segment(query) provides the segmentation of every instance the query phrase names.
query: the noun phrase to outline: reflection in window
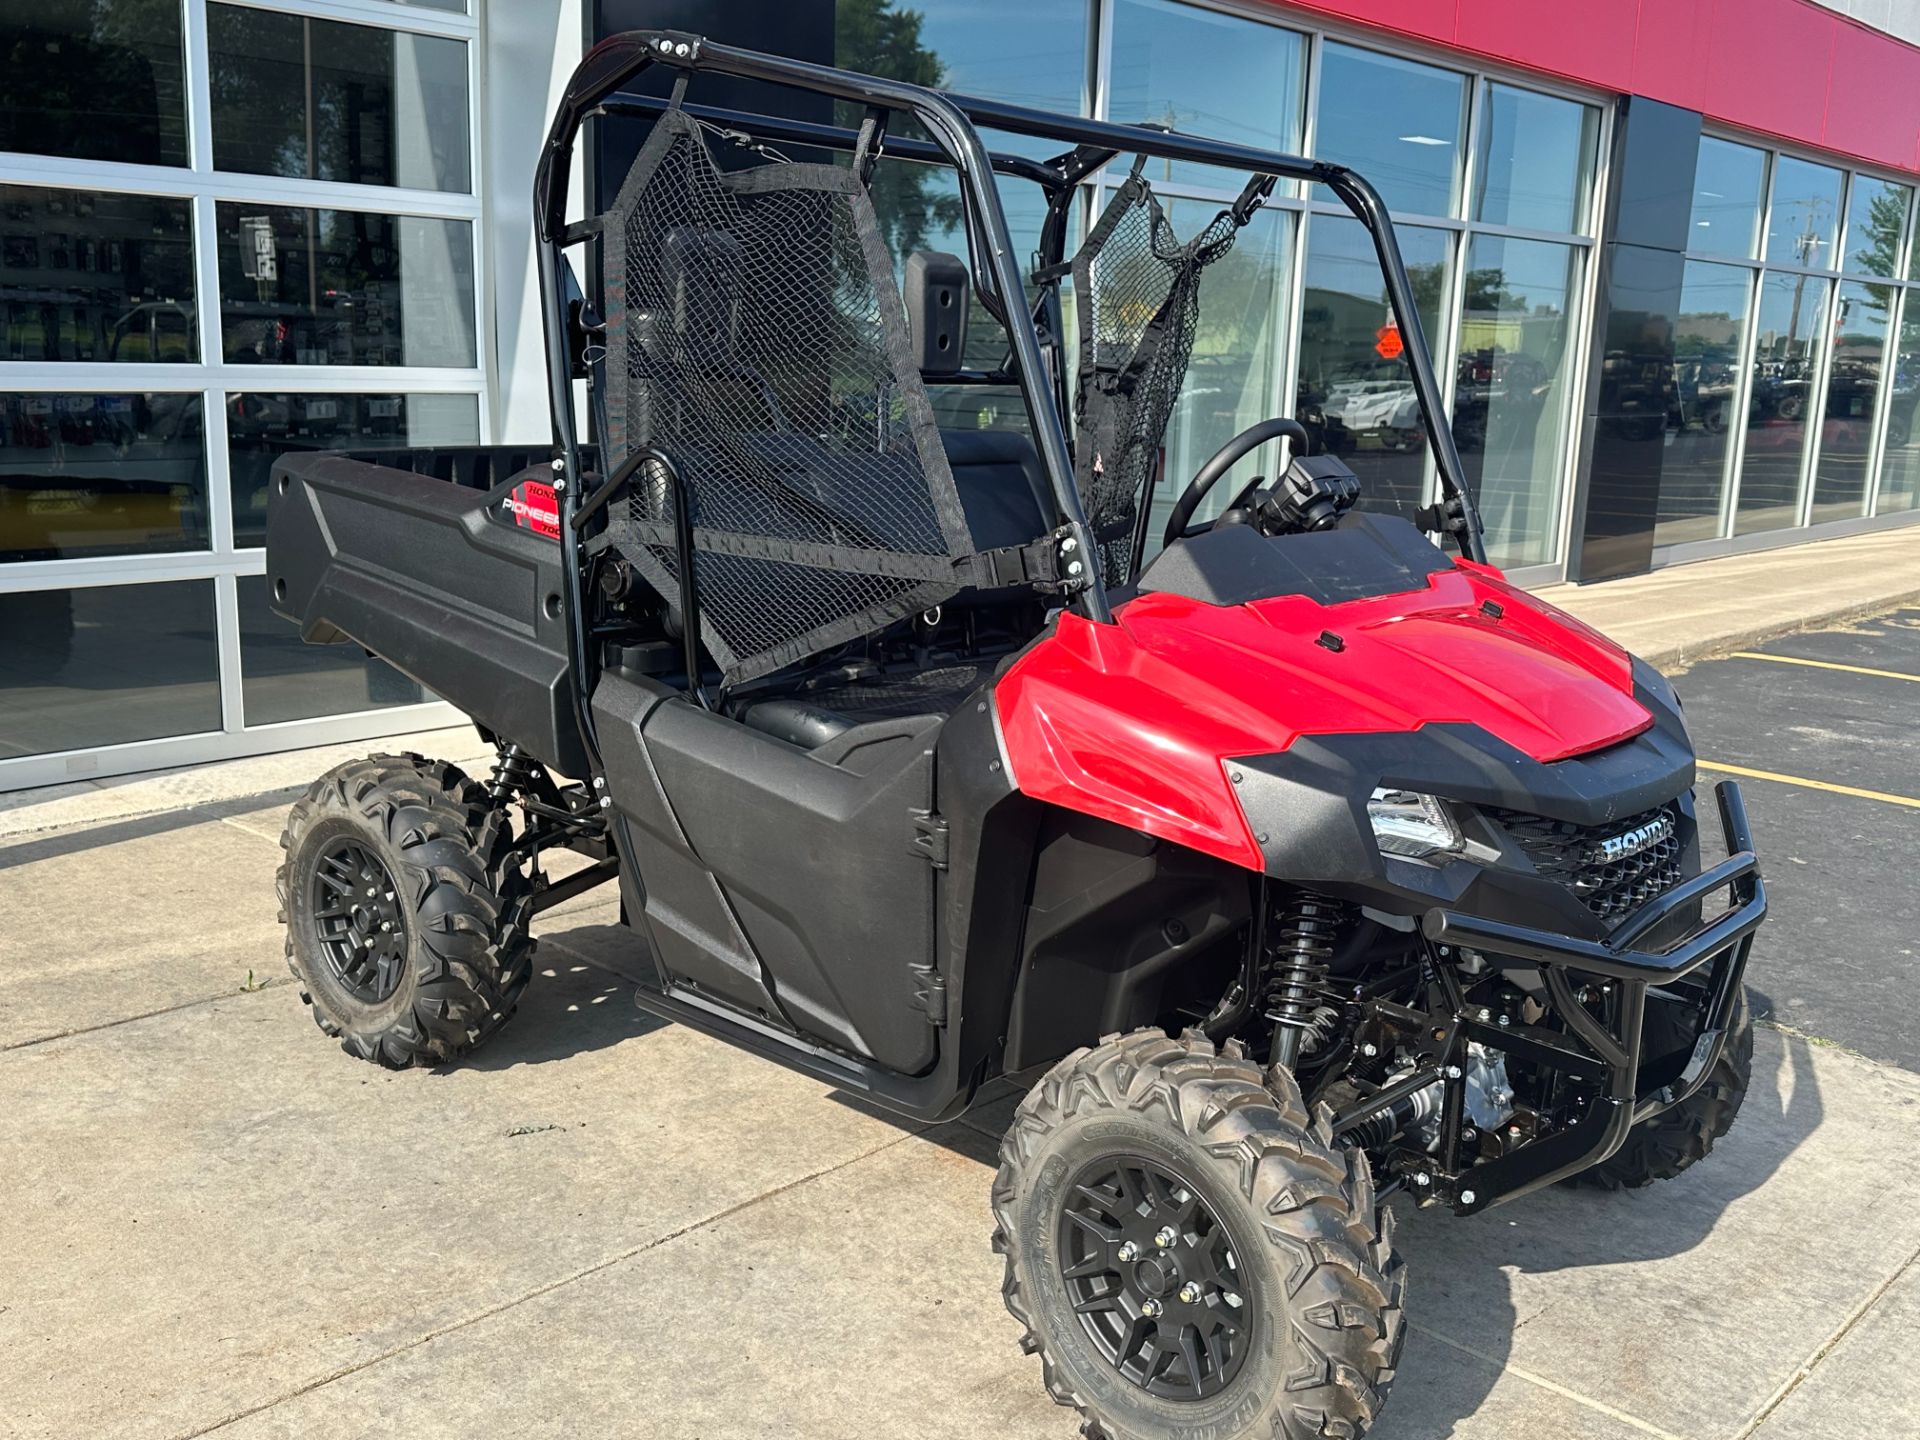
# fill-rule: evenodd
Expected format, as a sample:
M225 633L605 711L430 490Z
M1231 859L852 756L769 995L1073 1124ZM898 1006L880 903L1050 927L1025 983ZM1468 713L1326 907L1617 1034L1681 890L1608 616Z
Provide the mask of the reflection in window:
M0 562L207 549L210 543L201 401L199 394L112 394L0 393Z
M0 360L160 362L197 360L191 205L182 199L0 184Z
M1846 282L1840 286L1810 523L1857 517L1865 512L1868 489L1868 472L1876 418L1881 402L1886 346L1895 294L1893 286Z
M0 593L0 631L9 642L0 648L0 754L14 756L44 754L219 730L221 717L213 580Z
M1903 319L1893 352L1891 382L1888 387L1888 418L1877 508L1883 514L1920 508L1920 303L1913 298L1917 292L1907 291L1903 303Z
M1485 223L1548 231L1584 232L1598 130L1598 112L1595 107L1496 84L1488 85L1480 145L1474 217Z
M1734 432L1732 420L1744 350L1744 333L1752 281L1750 271L1729 266L1690 261L1685 267L1674 345L1675 411L1668 419L1669 441L1662 467L1655 544L1661 546L1717 538Z
M1839 208L1842 174L1839 170L1786 156L1777 156L1764 255L1767 262L1813 268L1833 268L1836 264L1835 241L1840 218Z
M1578 280L1578 261L1571 246L1480 235L1470 242L1460 349L1454 387L1452 431L1486 528L1486 544L1491 562L1502 567L1550 561L1555 547L1559 489L1568 430L1568 377L1572 346L1570 315Z
M1393 211L1448 216L1454 213L1463 146L1466 77L1449 71L1328 41L1323 47L1316 124L1316 157L1349 165L1373 183Z
M1767 153L1759 149L1705 136L1699 145L1688 249L1701 253L1747 258L1754 256L1766 178Z
M1206 460L1235 434L1278 412L1280 317L1291 246L1292 217L1273 211L1260 211L1237 235L1233 248L1203 271L1199 320L1187 373L1164 440L1164 471L1155 491L1148 531L1150 554L1156 552L1169 514L1181 491ZM1278 446L1267 446L1249 456L1216 485L1195 517L1202 520L1217 516L1255 473L1274 475ZM1183 241L1205 228L1219 211L1213 203L1189 201L1169 203L1168 216Z
M10 6L0 18L0 74L10 78L0 99L0 151L167 166L188 164L180 0L35 0Z
M219 265L224 357L231 364L473 366L476 361L472 235L469 222L331 210L311 210L226 202L218 205Z
M1769 272L1762 277L1756 324L1756 344L1735 527L1737 535L1786 527L1798 524L1812 386L1817 373L1830 289L1828 281L1802 275Z
M1167 0L1116 0L1112 29L1108 118L1127 123L1147 122L1221 140L1296 154L1300 148L1304 93L1305 40L1300 34L1244 18L1215 13ZM1237 192L1246 181L1245 173L1151 160L1145 173L1151 183L1174 181Z
M235 544L244 547L264 544L268 487L272 465L280 456L293 451L372 450L470 445L479 443L478 398L472 395L241 393L225 396Z
M1909 187L1863 175L1854 176L1848 203L1843 268L1851 272L1887 277L1898 277L1902 238L1906 232L1911 191Z
M346 182L454 191L469 191L467 56L463 41L223 4L210 4L207 12L214 166L221 170Z
M966 0L965 4L895 5L843 1L835 6L834 63L841 68L982 97L1000 99L1070 114L1085 113L1088 35L1087 0ZM1003 133L985 138L990 148L1045 159L1060 151L1056 142ZM850 102L834 102L835 123L857 129L862 108ZM898 115L889 125L894 135L924 136L915 121ZM1010 48L1006 37L1018 34L1019 46Z
M428 697L419 685L354 644L306 644L295 625L272 612L266 576L245 576L238 579L243 708L246 725L256 726L419 703Z
M1309 430L1313 451L1339 453L1362 480L1362 507L1409 514L1423 502L1427 448L1404 346L1390 309L1370 236L1357 220L1317 214L1310 221L1299 332L1299 380L1293 413ZM1423 330L1430 337L1440 334L1440 307L1446 287L1450 240L1444 231L1399 225L1395 230L1415 293Z

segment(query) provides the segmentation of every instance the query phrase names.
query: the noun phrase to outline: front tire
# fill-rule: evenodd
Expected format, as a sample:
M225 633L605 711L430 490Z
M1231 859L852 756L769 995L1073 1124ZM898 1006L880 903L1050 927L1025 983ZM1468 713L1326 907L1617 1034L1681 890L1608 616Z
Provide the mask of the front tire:
M1203 1435L1212 1440L1300 1440L1364 1435L1387 1396L1403 1339L1404 1266L1391 1245L1391 1214L1378 1206L1366 1157L1334 1144L1325 1115L1311 1120L1288 1071L1261 1072L1235 1043L1221 1053L1194 1031L1177 1040L1149 1029L1067 1056L1024 1099L1005 1138L992 1195L995 1251L1006 1256L1004 1299L1023 1329L1022 1349L1041 1355L1046 1386L1056 1402L1079 1410L1089 1440L1150 1440Z
M321 776L291 809L281 843L287 855L276 876L288 962L319 1027L355 1056L393 1068L449 1062L488 1038L510 1015L531 976L531 892L524 874L511 858L509 825L481 787L452 765L412 754L350 761Z
M1727 1040L1718 1061L1698 1090L1684 1102L1635 1126L1614 1157L1575 1178L1594 1188L1616 1190L1641 1187L1677 1176L1703 1160L1734 1123L1750 1086L1754 1039L1749 1005L1743 989L1730 1012ZM1648 1037L1650 1042L1672 1048L1691 1039L1677 1030L1670 1034ZM1674 1022L1661 1013L1660 1025L1671 1028Z

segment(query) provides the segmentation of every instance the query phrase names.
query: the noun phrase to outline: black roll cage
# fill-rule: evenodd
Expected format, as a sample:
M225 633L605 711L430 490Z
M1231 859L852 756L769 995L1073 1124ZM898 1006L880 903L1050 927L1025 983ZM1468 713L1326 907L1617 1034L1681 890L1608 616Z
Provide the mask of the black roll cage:
M715 43L681 31L635 31L612 36L594 47L573 71L536 169L535 204L541 286L575 702L596 772L600 759L587 702L596 666L586 632L579 525L583 469L573 401L567 249L599 234L598 222L567 224L568 177L577 137L587 119L608 114L656 115L671 102L621 92L649 67L668 66L682 81L701 72L754 80L859 104L867 114L859 130L698 106L681 107L700 121L767 139L851 152L859 164L881 155L951 167L958 174L976 295L1008 333L1010 370L964 378L1017 385L1025 402L1063 550L1090 557L1099 553L1077 488L1067 433L1064 365L1048 365L994 178L996 173L1035 182L1047 193L1048 211L1041 238L1043 270L1058 268L1073 196L1081 182L1121 153L1194 163L1326 185L1363 224L1372 238L1446 501L1459 515L1452 529L1466 557L1485 562L1479 522L1450 428L1410 282L1384 202L1368 180L1345 166L1161 129L1074 117L995 100L970 97ZM1073 149L1049 162L987 151L974 125L1070 144ZM1110 598L1090 569L1072 592L1089 620L1112 623ZM1056 273L1041 284L1052 346L1060 343ZM886 116L906 112L932 139L885 136Z

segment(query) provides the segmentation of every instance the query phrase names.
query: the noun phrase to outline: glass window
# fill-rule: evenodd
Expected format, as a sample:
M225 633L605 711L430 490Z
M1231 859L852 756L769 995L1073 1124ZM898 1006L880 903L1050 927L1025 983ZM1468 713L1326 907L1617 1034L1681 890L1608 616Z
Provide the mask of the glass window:
M474 366L476 358L472 234L469 222L331 210L313 210L224 202L217 207L224 358L231 364Z
M1207 459L1235 434L1279 412L1280 323L1290 261L1293 218L1268 209L1260 212L1237 235L1233 248L1203 271L1199 322L1185 379L1165 436L1163 474L1155 490L1148 530L1149 554L1157 553L1169 514L1183 488ZM1278 447L1265 447L1246 458L1213 488L1195 519L1216 517L1254 473L1273 474ZM1183 241L1205 228L1218 212L1213 202L1170 202L1167 214Z
M1310 219L1299 333L1299 377L1293 414L1308 428L1314 451L1340 454L1361 479L1363 508L1411 513L1424 499L1427 446L1403 344L1392 317L1371 239L1357 219L1318 214ZM1427 336L1438 337L1450 255L1450 239L1445 231L1400 225L1397 233Z
M1375 185L1390 208L1398 212L1444 215L1454 214L1463 147L1466 77L1453 72L1328 41L1323 47L1315 137L1316 157L1352 166Z
M1556 543L1559 492L1568 434L1573 302L1578 290L1579 259L1572 246L1478 234L1470 243L1453 405L1452 431L1484 522L1490 561L1502 567L1551 561Z
M1085 113L1089 27L1087 0L969 0L964 4L894 6L867 0L838 0L835 6L834 58L840 68L1075 114ZM1060 152L1057 143L1010 133L982 134L989 148L1044 159ZM834 102L836 123L857 128L862 108L849 102ZM921 136L920 127L905 117L896 117L890 128L895 135ZM629 150L616 175L623 176L633 152ZM1019 35L1018 47L1009 47L1007 36Z
M208 549L210 541L201 399L199 394L0 393L0 562Z
M164 362L197 360L191 204L181 199L0 184L0 319L4 319L0 360Z
M1893 354L1891 383L1888 388L1888 422L1877 509L1879 514L1920 508L1920 301L1915 301L1915 291L1907 291L1904 298L1902 322Z
M1818 369L1830 288L1829 281L1802 275L1769 272L1762 277L1755 329L1756 342L1735 528L1737 535L1797 525L1804 472L1811 388Z
M0 74L10 77L0 98L0 151L169 166L188 165L180 0L36 0L10 6L0 21Z
M1771 263L1817 268L1834 268L1837 264L1836 237L1840 216L1841 171L1784 155L1777 156L1763 259Z
M1488 85L1477 170L1474 218L1487 223L1540 230L1586 232L1588 201L1597 143L1598 113L1595 107L1497 84Z
M967 0L963 3L900 6L883 18L894 25L868 29L874 13L888 7L842 0L837 7L836 57L843 67L867 58L895 68L867 68L866 73L907 76L898 69L903 53L924 52L939 69L938 85L958 93L1006 100L1070 114L1082 113L1087 77L1088 12L1086 0ZM1009 50L1007 36L1018 33L1018 50Z
M1729 266L1690 261L1686 264L1674 344L1675 411L1668 419L1669 439L1662 467L1655 544L1662 546L1718 537L1731 448L1733 409L1744 352L1745 331L1752 280L1750 271Z
M9 639L0 649L0 757L36 755L219 730L221 716L213 581L197 581L0 593L0 633Z
M207 10L213 161L217 170L463 192L470 188L466 44L458 40L225 4L210 4Z
M1767 154L1760 149L1710 137L1702 137L1699 147L1692 209L1689 248L1695 252L1744 258L1754 257L1766 178Z
M273 462L290 451L372 450L472 445L479 443L478 398L472 395L236 393L225 396L235 545L244 547L264 544L268 486Z
M1880 404L1895 287L1848 282L1840 286L1810 523L1854 517L1865 513L1868 490L1868 472L1876 418Z
M1292 153L1300 151L1304 92L1305 42L1300 34L1271 25L1162 0L1115 0L1111 45L1108 118L1125 123L1150 122L1210 138ZM1176 181L1238 192L1248 178L1243 173L1153 160L1145 173L1150 182Z
M1892 278L1900 274L1901 243L1906 230L1911 190L1907 186L1863 175L1854 176L1848 203L1843 268L1852 272Z
M256 726L419 703L427 698L422 687L353 644L307 644L295 625L272 612L266 576L245 576L238 579L243 705L246 725Z

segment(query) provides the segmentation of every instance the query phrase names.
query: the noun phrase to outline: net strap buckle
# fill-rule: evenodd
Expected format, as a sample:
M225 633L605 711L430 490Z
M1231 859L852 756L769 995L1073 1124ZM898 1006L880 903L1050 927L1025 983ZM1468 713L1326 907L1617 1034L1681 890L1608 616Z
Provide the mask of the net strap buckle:
M1070 527L1063 526L1024 545L981 551L964 562L965 580L980 589L994 589L1023 586L1045 593L1065 593L1077 591L1091 584L1084 561L1076 552Z

